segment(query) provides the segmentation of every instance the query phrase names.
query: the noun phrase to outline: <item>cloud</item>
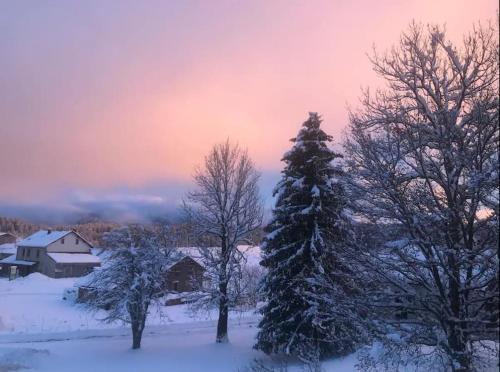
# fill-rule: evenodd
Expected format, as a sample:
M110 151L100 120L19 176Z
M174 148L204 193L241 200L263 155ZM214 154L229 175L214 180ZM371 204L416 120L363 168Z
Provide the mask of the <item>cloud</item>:
M32 222L53 224L66 223L75 223L86 219L90 217L105 221L124 223L129 222L146 222L159 217L171 219L177 219L180 214L179 208L184 191L188 185L174 184L149 186L141 188L116 187L108 190L72 190L68 191L58 198L36 203L0 203L0 215L24 219Z
M35 203L12 203L6 202L0 203L0 216L5 216L23 219L31 222L45 224L58 224L75 223L93 218L104 221L121 223L134 222L148 222L158 218L165 218L171 221L178 221L182 216L181 208L182 199L188 190L192 188L191 183L169 182L159 182L139 187L118 186L108 189L75 189L64 192L57 198ZM261 182L261 196L268 210L273 203L272 190L277 181L279 176L277 171L267 171L262 173Z

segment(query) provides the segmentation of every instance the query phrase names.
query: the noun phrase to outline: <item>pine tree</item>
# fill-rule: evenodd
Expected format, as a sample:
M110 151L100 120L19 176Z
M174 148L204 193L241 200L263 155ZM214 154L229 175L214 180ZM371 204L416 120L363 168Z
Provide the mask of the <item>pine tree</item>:
M349 288L348 271L334 247L341 245L346 232L342 222L342 214L345 203L343 188L337 180L342 171L331 162L341 156L328 148L328 143L333 139L320 128L321 120L317 113L310 113L310 117L303 125L297 137L291 140L294 144L292 149L284 155L285 168L282 172L282 178L274 190L276 201L272 222L266 227L267 235L262 246L263 258L260 264L268 270L262 286L267 303L262 310L263 317L259 325L256 348L268 353L276 353L296 356L305 361L316 361L328 356L347 354L356 346L357 334L354 324L346 319L352 309L336 300L347 297Z

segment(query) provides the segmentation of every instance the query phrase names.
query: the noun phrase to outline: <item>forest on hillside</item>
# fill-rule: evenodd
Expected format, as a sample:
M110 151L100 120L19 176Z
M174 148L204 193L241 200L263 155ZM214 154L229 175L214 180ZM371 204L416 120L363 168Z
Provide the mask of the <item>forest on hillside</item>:
M3 217L0 216L0 231L14 234L19 238L23 238L41 229L46 229L50 228L56 230L74 230L78 232L87 239L94 245L98 245L101 243L101 239L104 233L109 232L119 226L118 224L109 222L101 222L97 221L93 222L87 222L75 224L60 225L36 224L15 218Z

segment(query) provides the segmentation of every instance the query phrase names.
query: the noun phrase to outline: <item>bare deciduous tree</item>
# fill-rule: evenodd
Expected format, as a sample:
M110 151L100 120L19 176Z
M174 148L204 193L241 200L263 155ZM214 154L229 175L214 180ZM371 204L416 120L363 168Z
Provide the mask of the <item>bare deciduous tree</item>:
M242 253L237 249L237 245L243 243L248 244L251 233L261 226L263 215L263 209L258 186L259 175L246 151L240 149L237 145L233 145L228 141L213 147L205 160L204 166L196 171L194 178L197 189L188 194L185 203L185 209L198 236L213 236L220 245L212 248L200 248L200 254L207 267L205 273L211 283L200 289L201 297L197 300L210 303L217 302L219 309L219 315L216 341L220 343L228 340L227 334L228 314L229 307L232 303L230 296L230 284L241 271Z
M375 54L372 60L375 71L387 82L387 88L372 95L367 91L362 99L362 108L350 114L350 134L346 145L351 173L353 177L354 209L364 219L379 224L384 232L391 228L393 241L379 247L359 251L358 258L369 270L371 284L377 283L378 290L371 299L374 304L405 314L395 320L401 333L400 345L413 346L415 351L425 344L453 371L469 371L473 369L475 341L498 338L498 148L499 144L498 49L497 32L491 28L479 26L466 36L460 50L449 43L442 28L432 26L427 29L414 24L402 36L399 46L384 55Z

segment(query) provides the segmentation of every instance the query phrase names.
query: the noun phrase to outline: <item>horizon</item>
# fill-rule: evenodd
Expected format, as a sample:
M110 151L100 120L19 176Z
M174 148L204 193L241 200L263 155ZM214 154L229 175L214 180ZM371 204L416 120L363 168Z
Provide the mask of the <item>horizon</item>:
M48 224L67 223L92 215L115 222L141 221L160 216L172 216L185 193L191 186L191 176L212 145L228 138L246 148L262 175L261 190L267 209L272 205L271 191L278 179L282 167L281 158L310 110L323 116L323 130L334 136L334 146L340 146L348 121L348 105L356 106L362 87L378 88L381 82L372 70L368 57L373 45L381 52L393 45L412 20L424 24L445 24L450 39L458 40L478 22L495 21L499 3L489 0L478 1L473 8L465 1L385 1L363 5L364 11L359 13L360 2L328 1L307 4L279 1L246 3L189 1L185 2L133 1L113 2L14 2L1 4L0 97L0 215Z

